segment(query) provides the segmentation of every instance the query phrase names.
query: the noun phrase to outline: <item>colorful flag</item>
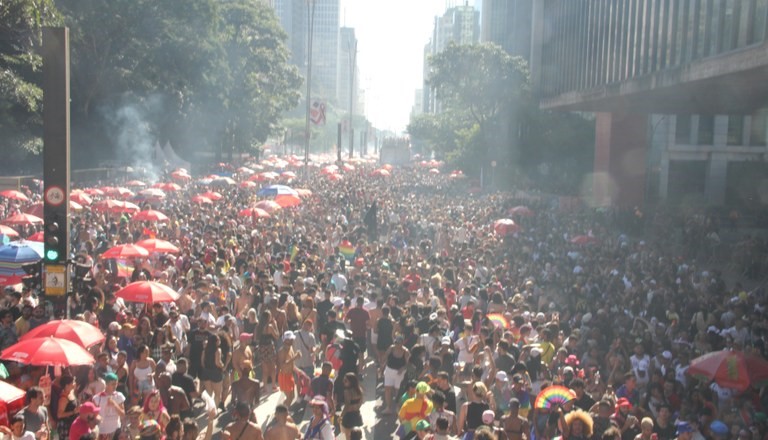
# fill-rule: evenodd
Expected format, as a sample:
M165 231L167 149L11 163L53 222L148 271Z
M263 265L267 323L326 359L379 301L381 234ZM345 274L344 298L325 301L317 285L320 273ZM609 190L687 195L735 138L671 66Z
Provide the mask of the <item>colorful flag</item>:
M295 245L291 245L290 250L290 262L293 262L299 251L299 250L298 246L294 244Z
M326 113L325 115L326 107L324 102L318 100L314 100L311 106L310 113L310 119L313 124L318 125L324 125L326 122Z

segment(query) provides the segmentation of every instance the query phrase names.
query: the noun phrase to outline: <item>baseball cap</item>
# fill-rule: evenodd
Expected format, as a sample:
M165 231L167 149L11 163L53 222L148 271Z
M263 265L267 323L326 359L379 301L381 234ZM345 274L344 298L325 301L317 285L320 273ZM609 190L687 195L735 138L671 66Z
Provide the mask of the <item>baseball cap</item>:
M450 345L451 343L451 338L448 336L444 336L443 338L442 336L441 343L443 345Z
M110 372L105 374L104 377L105 382L117 381L118 380L118 376L114 373Z
M507 382L508 381L508 377L506 372L502 371L498 371L495 376L496 380L503 382Z
M729 431L729 429L727 425L723 422L719 420L714 420L710 425L710 429L714 434L719 435L727 435Z
M100 408L93 403L91 402L85 402L80 406L79 410L79 414L82 415L95 414L99 414L100 412Z
M676 423L676 433L678 436L684 433L694 432L693 431L693 429L690 423L683 421Z
M289 330L284 333L282 339L284 341L290 340L292 341L296 339L294 332Z
M488 425L492 424L495 418L495 412L489 409L490 410L485 410L482 414L482 422L487 425Z

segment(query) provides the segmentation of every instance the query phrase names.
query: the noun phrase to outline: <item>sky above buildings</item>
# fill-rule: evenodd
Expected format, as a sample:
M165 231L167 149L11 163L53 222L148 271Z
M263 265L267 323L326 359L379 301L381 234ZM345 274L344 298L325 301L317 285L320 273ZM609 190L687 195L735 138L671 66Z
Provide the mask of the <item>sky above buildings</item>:
M434 17L443 13L446 8L446 0L341 0L341 25L355 28L358 44L357 60L361 78L361 86L365 91L366 115L376 128L400 132L406 129L414 102L415 90L422 87L423 53L433 31Z

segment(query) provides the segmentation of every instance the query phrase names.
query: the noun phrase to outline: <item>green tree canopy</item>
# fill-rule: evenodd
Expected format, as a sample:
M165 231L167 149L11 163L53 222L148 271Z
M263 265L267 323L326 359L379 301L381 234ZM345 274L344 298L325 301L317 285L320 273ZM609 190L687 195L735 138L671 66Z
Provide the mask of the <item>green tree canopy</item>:
M39 52L42 42L42 26L59 24L59 18L52 1L48 0L37 1L27 0L0 0L0 134L0 151L6 164L17 164L28 153L38 153L42 147L42 102L41 75L42 61Z

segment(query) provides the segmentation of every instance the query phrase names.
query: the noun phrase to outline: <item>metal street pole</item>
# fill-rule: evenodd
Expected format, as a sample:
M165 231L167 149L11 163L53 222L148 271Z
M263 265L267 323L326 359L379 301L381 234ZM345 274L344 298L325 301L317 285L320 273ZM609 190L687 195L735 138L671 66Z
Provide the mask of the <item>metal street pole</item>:
M357 53L357 40L355 37L352 42L348 40L348 44L350 67L350 89L349 96L350 94L349 107L349 158L352 159L354 152L354 141L353 118L354 110L355 80L356 55Z
M308 176L308 169L310 146L310 133L311 91L312 67L312 55L315 4L315 0L307 0L307 19L308 23L307 50L307 64L306 87L306 110L305 133L304 163L305 167L305 175Z

